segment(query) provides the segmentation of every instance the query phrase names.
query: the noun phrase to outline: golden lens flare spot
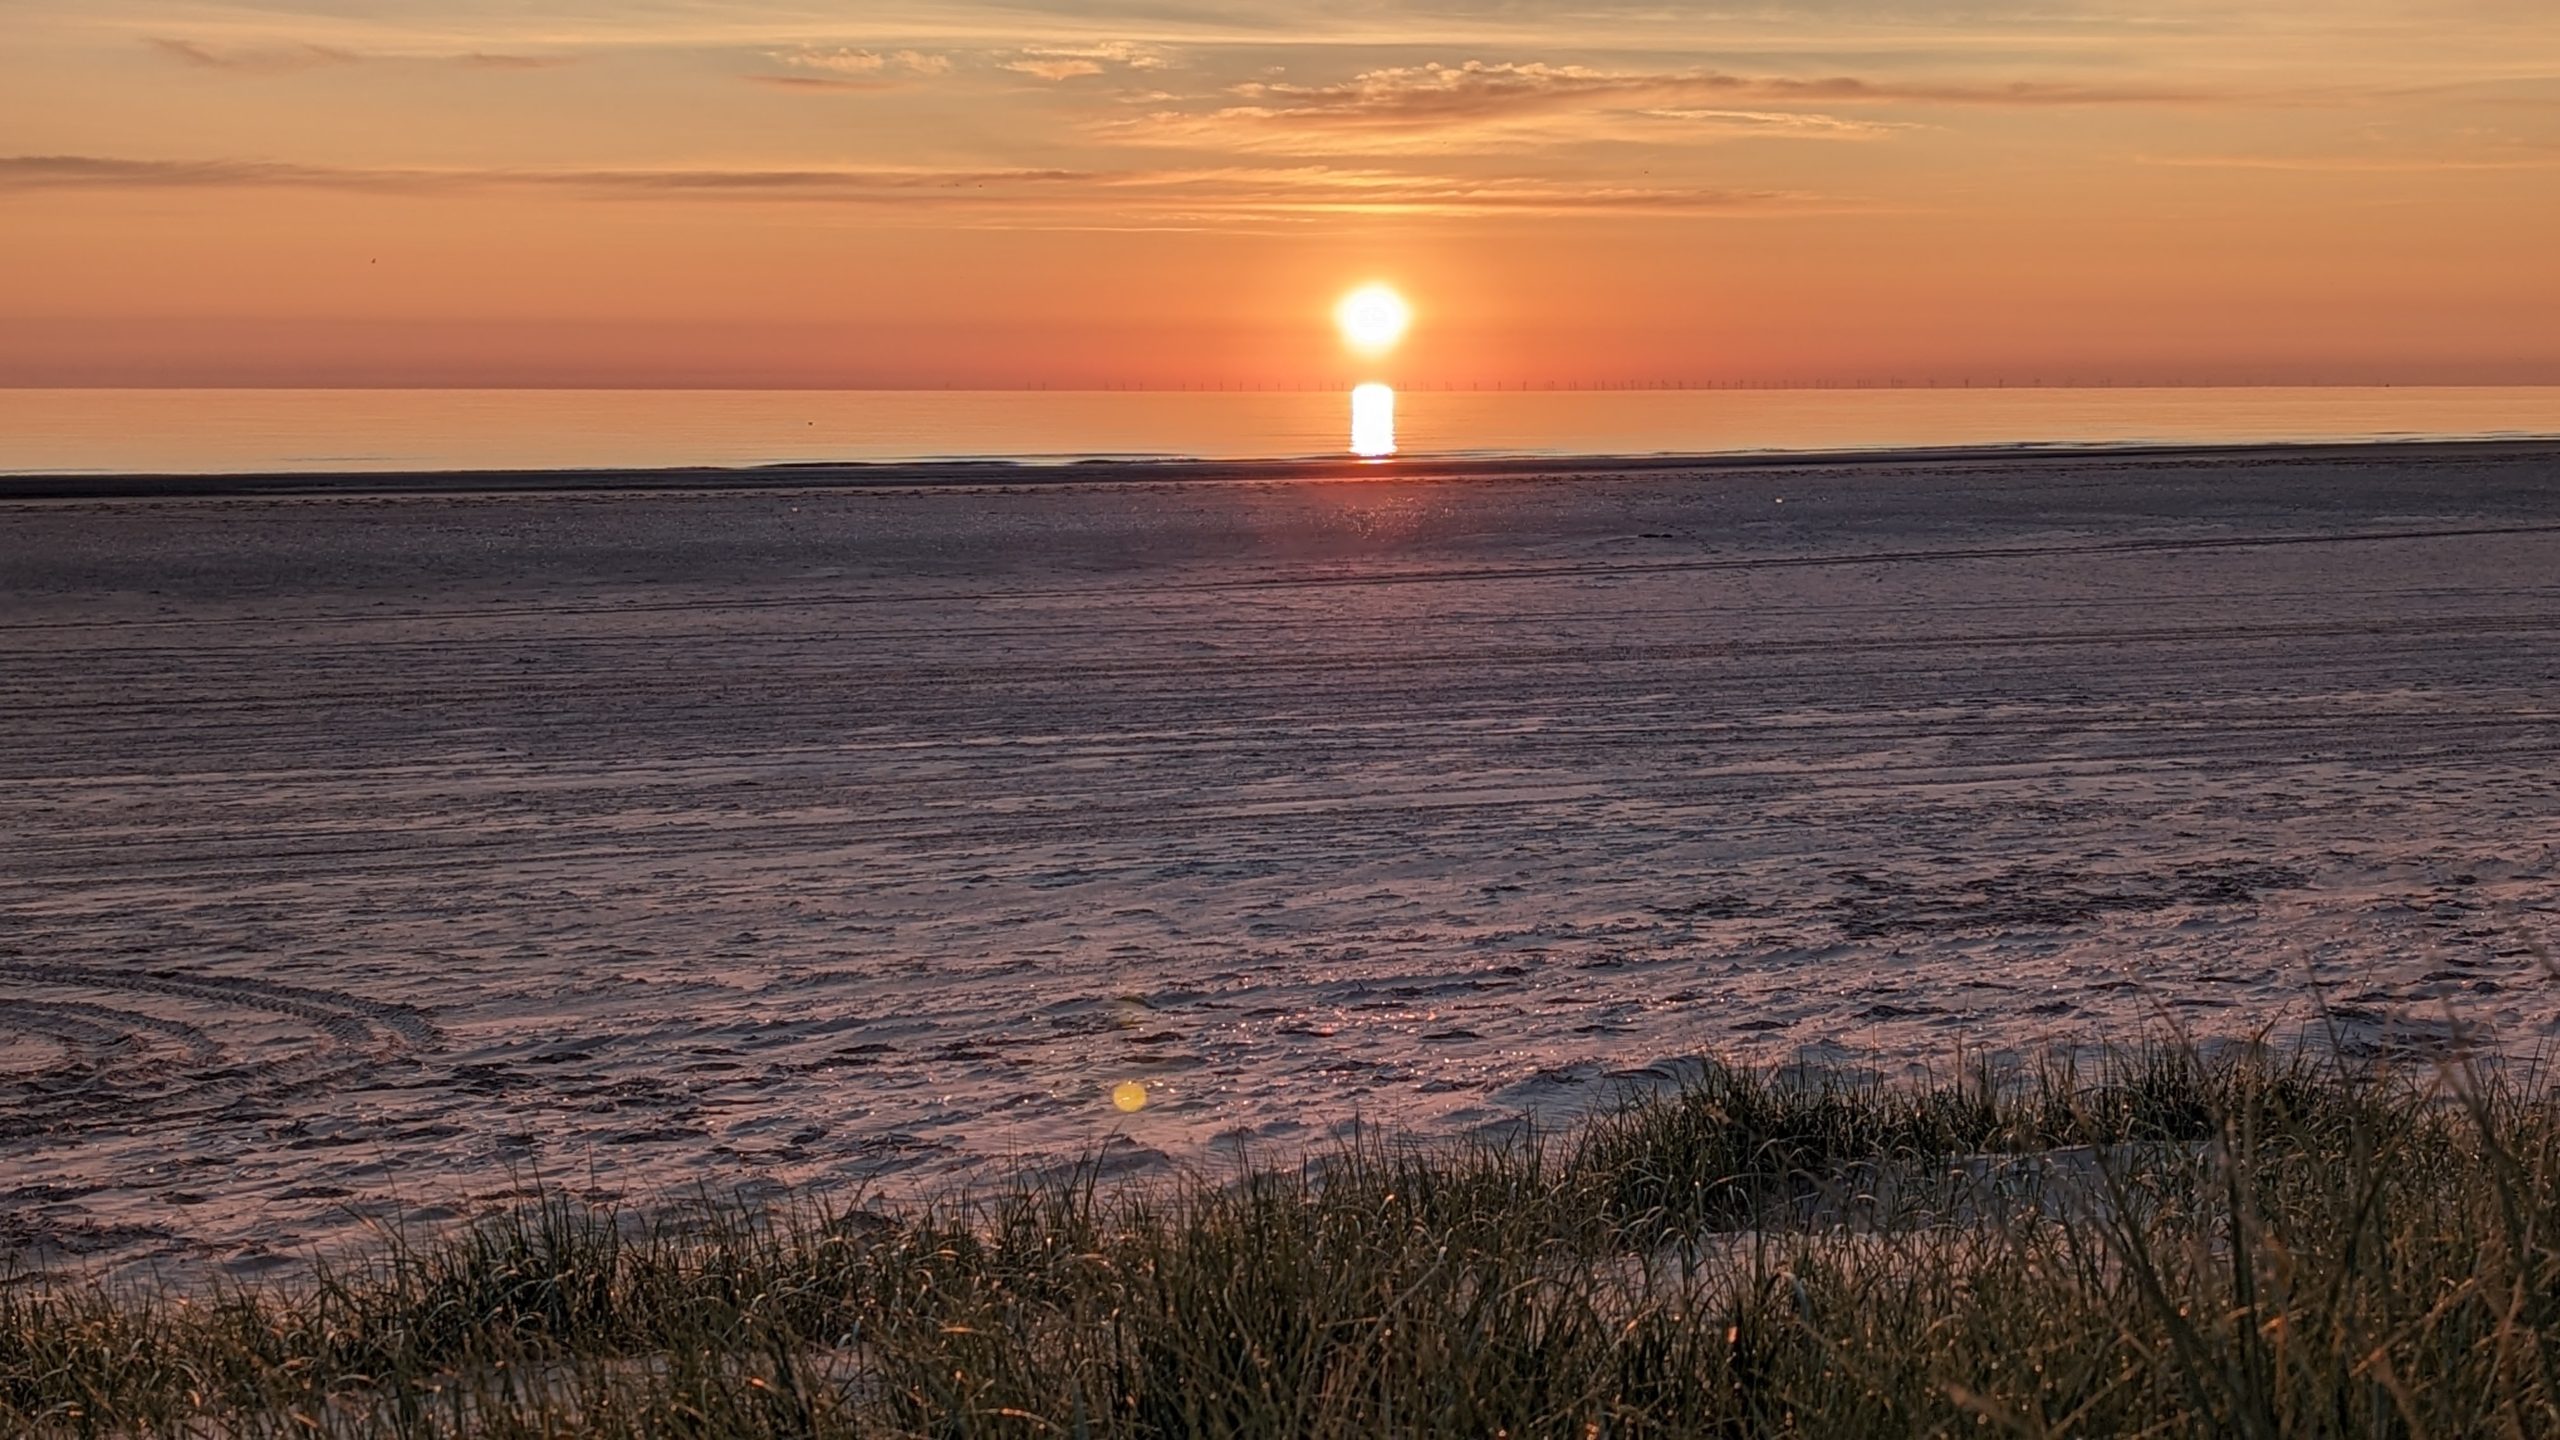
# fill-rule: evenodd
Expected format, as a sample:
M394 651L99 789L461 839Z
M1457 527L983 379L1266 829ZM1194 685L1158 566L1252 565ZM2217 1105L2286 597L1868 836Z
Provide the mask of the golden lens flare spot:
M1126 1113L1136 1113L1148 1103L1149 1096L1145 1085L1134 1081L1124 1081L1113 1088L1111 1101L1119 1111Z
M1347 294L1335 308L1335 318L1346 342L1362 352L1377 353L1392 348L1401 340L1412 319L1411 307L1395 290L1383 284L1370 284Z
M1395 430L1395 392L1387 385L1375 382L1358 385L1351 394L1352 416L1351 450L1354 455L1362 458L1381 459L1394 455L1397 449Z

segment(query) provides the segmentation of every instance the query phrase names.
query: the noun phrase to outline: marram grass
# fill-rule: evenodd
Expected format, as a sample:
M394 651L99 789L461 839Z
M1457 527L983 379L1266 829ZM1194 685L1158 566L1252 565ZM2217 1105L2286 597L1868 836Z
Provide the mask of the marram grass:
M1914 1087L1863 1086L1720 1069L1564 1135L1420 1148L1361 1142L1303 1164L1147 1187L1039 1180L908 1214L728 1209L647 1223L553 1198L472 1230L331 1266L291 1285L178 1296L62 1283L0 1286L0 1434L206 1436L1913 1436L1917 1435L2540 1436L2560 1430L2560 1100L2531 1081L2453 1070L2377 1071L2288 1052L2164 1047Z

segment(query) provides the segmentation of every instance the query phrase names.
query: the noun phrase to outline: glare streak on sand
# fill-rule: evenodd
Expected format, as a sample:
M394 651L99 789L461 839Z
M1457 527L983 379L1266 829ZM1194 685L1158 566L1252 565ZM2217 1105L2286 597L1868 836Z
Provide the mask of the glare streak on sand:
M1555 464L1446 484L1394 467L1361 484L1135 484L1114 471L1020 486L23 503L0 525L0 1247L36 1266L255 1276L392 1223L479 1213L534 1174L637 1200L694 1189L915 1191L1093 1152L1107 1177L1319 1144L1357 1116L1436 1136L1579 1112L1722 1055L1858 1075L2166 1023L2211 1036L2326 1019L2357 1054L2442 1055L2461 1026L2529 1051L2560 1017L2528 942L2550 921L2560 823L2560 500L2547 451L1914 463L1570 476Z

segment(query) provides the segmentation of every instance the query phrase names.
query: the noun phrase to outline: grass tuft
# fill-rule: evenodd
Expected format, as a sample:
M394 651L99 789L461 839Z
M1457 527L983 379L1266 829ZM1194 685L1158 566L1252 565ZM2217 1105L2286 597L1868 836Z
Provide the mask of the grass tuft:
M2532 1435L2560 1433L2560 1100L2527 1083L2479 1073L2386 1071L2289 1051L2154 1046L1896 1087L1718 1067L1564 1134L1411 1148L1367 1139L1299 1165L1152 1185L1101 1186L1090 1173L1022 1184L908 1213L716 1207L647 1219L554 1196L475 1228L320 1268L295 1284L175 1294L60 1284L0 1287L0 1431L45 1436L1288 1436Z

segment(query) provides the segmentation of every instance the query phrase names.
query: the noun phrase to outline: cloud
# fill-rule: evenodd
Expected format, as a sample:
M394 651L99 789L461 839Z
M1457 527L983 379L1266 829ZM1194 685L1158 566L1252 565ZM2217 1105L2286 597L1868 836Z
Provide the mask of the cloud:
M602 194L680 194L910 200L938 193L980 191L992 186L1050 185L1093 179L1088 172L1032 169L954 170L880 169L736 169L539 170L322 166L283 162L224 160L137 160L104 156L0 156L0 190L65 189L294 188L429 192L465 190L546 189Z
M313 184L377 173L265 162L135 160L82 156L31 155L0 157L0 189L85 188L161 188L255 184Z
M1098 63L1086 58L1024 58L1003 63L999 68L1054 81L1102 74L1104 68Z
M577 63L576 57L561 55L522 55L473 52L453 57L451 62L468 68L511 71L526 71L562 68Z
M2065 106L2187 104L2213 98L2192 88L2056 84L1881 81L1852 76L1811 78L1737 75L1709 70L1629 71L1570 65L1475 60L1454 67L1436 63L1369 70L1342 82L1319 85L1260 80L1235 86L1226 98L1241 101L1203 109L1166 109L1099 127L1105 136L1126 142L1294 151L1449 149L1468 145L1585 138L1640 120L1711 120L1730 130L1773 135L1871 136L1893 127L1825 115L1783 116L1751 105L1892 105Z
M1740 135L1767 135L1806 138L1857 139L1878 138L1915 127L1907 123L1856 119L1815 112L1760 111L1688 108L1660 108L1631 112L1641 118Z
M220 50L189 40L153 37L144 42L165 56L193 68L240 72L286 72L325 66L358 64L366 58L354 52L312 43L260 48Z
M886 53L849 48L823 49L815 47L801 47L793 50L776 52L770 58L789 67L853 76L876 75L893 70L922 75L940 75L953 68L950 56L904 49Z
M1835 103L1921 104L2042 108L2133 106L2191 106L2243 98L2194 86L2094 85L2023 81L2000 83L1941 83L1879 82L1848 76L1818 79L1758 78L1707 76L1705 82L1769 99L1801 99Z
M326 45L302 43L251 48L217 48L189 40L151 36L144 42L162 55L192 68L239 73L285 73L319 68L394 62L444 64L480 70L523 71L551 69L576 63L576 57L565 55L526 55L477 51L446 55L389 55L364 53Z
M2532 170L2560 167L2560 147L2538 155L2524 149L2500 155L2258 155L2234 154L2136 157L2139 164L2179 169L2213 169L2362 174L2445 173Z
M940 215L954 206L1012 213L1029 223L1061 224L1103 216L1119 224L1160 226L1196 219L1300 220L1359 214L1427 216L1564 215L1595 213L1741 213L1843 208L1803 193L1515 177L1465 177L1376 168L1239 166L1107 172L1065 170L779 169L524 170L363 168L236 160L142 160L105 156L0 156L0 193L42 190L302 189L415 194L542 191L589 198L679 197L925 207Z
M579 189L604 192L673 194L800 195L824 199L908 199L940 193L963 193L1007 186L1046 186L1091 181L1091 172L1058 169L921 170L917 169L747 169L735 170L669 169L530 172L490 172L485 183Z
M877 74L887 68L888 58L875 52L844 49L828 51L805 48L800 50L775 54L772 58L785 65L848 75L868 75Z
M1816 197L1794 192L1573 181L1530 177L1464 177L1379 169L1350 169L1322 166L1270 167L1241 166L1142 172L1102 179L1104 188L1146 191L1155 205L1178 210L1188 205L1199 213L1275 217L1339 214L1387 214L1448 216L1738 212L1832 208Z
M1577 106L1595 101L1635 101L1663 105L1742 98L1828 102L2024 105L2093 105L2191 103L2208 97L2192 89L2085 86L2021 81L1989 84L1882 82L1851 76L1812 78L1742 76L1711 71L1634 72L1532 63L1470 61L1455 67L1438 64L1370 70L1337 85L1313 86L1260 81L1237 87L1237 93L1288 119L1374 124L1430 123Z
M771 54L771 58L782 65L815 74L752 74L742 77L753 83L804 90L845 90L868 91L892 88L899 82L890 77L892 70L922 77L947 73L953 64L948 56L908 50L885 53L849 48L824 49L807 46Z
M740 77L751 83L780 88L801 90L874 92L896 88L896 82L884 79L864 79L845 76L753 73Z
M1025 47L1016 58L999 63L998 68L1054 81L1103 74L1108 67L1145 72L1166 69L1173 63L1169 54L1159 47L1128 42L1104 42L1086 45Z
M1106 42L1067 48L1051 48L1030 52L1044 55L1098 60L1126 69L1145 71L1161 70L1171 67L1172 57L1160 47L1132 42Z

